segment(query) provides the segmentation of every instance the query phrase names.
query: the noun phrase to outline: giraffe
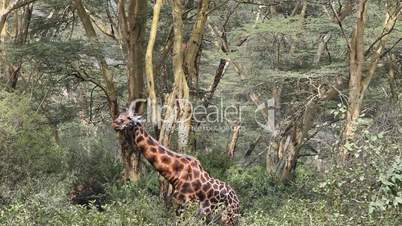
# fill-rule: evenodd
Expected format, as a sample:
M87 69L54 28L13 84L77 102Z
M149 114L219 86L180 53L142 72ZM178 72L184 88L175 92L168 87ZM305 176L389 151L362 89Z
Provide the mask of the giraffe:
M191 156L175 152L163 146L155 139L147 133L139 116L135 116L131 113L124 111L113 121L112 126L116 131L121 131L125 133L128 141L137 146L141 153L150 163L173 187L173 197L177 204L182 208L190 201L195 201L199 203L198 213L204 216L209 216L221 204L225 207L221 214L220 225L237 225L237 217L239 213L239 201L235 192L230 186L223 182L210 176L202 167L200 161Z

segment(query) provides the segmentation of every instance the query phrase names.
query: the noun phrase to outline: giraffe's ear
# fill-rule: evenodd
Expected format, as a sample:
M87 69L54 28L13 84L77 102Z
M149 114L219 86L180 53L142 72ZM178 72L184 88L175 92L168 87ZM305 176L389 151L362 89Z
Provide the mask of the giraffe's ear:
M128 113L131 118L134 118L135 116L134 111L135 113L135 103L137 102L133 101L129 106L127 110Z

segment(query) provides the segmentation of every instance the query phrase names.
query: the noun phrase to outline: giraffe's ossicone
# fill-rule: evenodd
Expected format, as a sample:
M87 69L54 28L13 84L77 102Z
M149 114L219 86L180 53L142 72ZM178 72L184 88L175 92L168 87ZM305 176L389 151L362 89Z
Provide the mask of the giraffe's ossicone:
M210 215L221 203L224 207L220 220L222 225L235 225L237 221L237 217L239 213L239 201L235 192L230 186L223 182L210 176L202 167L199 161L195 158L191 156L174 152L165 147L147 133L139 117L134 116L127 112L123 112L112 122L112 127L117 131L121 131L129 135L134 144L143 155L162 176L166 178L173 187L173 197L178 204L182 205L191 200L199 202L200 205L199 212L206 216Z

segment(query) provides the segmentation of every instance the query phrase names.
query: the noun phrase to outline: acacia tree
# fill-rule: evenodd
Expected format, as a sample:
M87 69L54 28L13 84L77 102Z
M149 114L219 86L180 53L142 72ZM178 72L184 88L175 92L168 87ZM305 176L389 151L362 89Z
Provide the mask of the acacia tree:
M341 134L339 146L339 156L341 160L347 160L349 156L349 145L353 140L355 134L356 124L360 114L361 107L365 93L370 83L375 75L376 70L389 36L394 29L396 23L402 11L402 3L399 1L388 1L386 5L385 20L382 32L378 37L375 42L371 44L368 53L368 59L369 63L367 67L367 72L364 71L366 59L364 48L364 32L366 24L366 19L368 8L368 0L360 0L358 3L358 9L356 13L356 21L350 41L348 42L349 54L349 90L346 120Z
M30 22L32 15L33 2L35 2L34 0L26 1L15 1L10 4L10 0L5 0L1 2L0 28L1 38L0 43L11 42L16 45L19 46L23 45L26 41L28 36L28 31ZM8 85L11 89L15 89L21 72L22 66L22 62L10 63L5 59L8 57L3 54L1 62L1 70L6 74L6 78L8 81ZM12 15L12 23L9 31L8 17L9 19L10 15Z
M144 43L143 38L144 34L145 18L141 17L146 9L145 1L130 1L128 9L133 11L126 16L125 9L125 1L119 1L119 10L120 34L121 34L120 41L126 54L128 75L127 79L128 83L128 102L138 99L143 98L143 83L144 61ZM125 138L124 134L119 134L119 141L121 145L121 155L124 168L123 175L123 180L138 181L140 176L140 169L139 152L135 151ZM118 104L116 94L115 84L113 80L113 76L111 72L104 56L98 54L97 59L100 66L106 89L109 107L112 119L116 118L118 114ZM99 45L98 38L90 17L82 4L81 0L73 0L74 4L88 37L93 44ZM140 102L135 108L136 113L143 113L143 104ZM134 30L134 24L138 25ZM143 13L140 15L135 13Z
M192 88L197 87L198 81L198 60L200 55L202 38L203 38L204 30L208 15L209 0L202 0L198 2L198 11L196 19L193 26L189 41L188 42L187 48L185 52L184 63L184 69L188 79L192 87Z

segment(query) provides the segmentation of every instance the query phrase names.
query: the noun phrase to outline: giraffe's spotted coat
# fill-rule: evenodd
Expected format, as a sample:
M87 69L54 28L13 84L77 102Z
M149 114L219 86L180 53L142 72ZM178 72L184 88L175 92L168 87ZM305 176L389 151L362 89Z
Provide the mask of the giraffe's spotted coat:
M225 183L210 176L202 167L199 161L192 156L176 153L163 146L148 134L141 123L133 121L129 116L127 112L123 112L113 122L112 127L118 130L133 130L134 145L136 145L144 156L154 167L161 175L167 179L174 189L173 196L178 204L183 204L191 200L197 200L200 204L200 212L208 216L220 204L224 204L226 207L222 215L221 223L224 225L234 225L239 213L239 201L236 194L232 188Z

